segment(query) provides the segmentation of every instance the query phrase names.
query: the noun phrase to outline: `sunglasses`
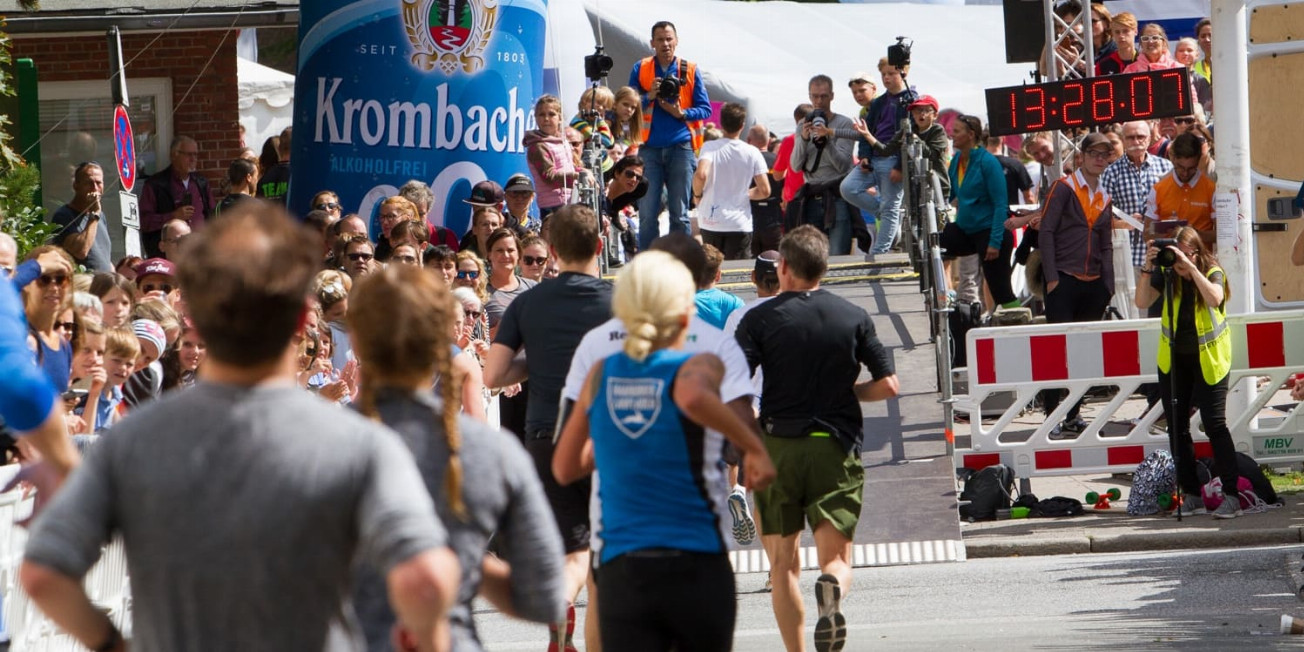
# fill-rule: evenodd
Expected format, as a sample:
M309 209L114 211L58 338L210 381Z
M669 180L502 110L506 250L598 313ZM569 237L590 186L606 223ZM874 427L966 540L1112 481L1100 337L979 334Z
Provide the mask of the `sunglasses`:
M358 262L366 262L371 260L374 258L374 254L365 253L351 253L347 254L347 258L351 261Z
M173 285L169 284L160 284L146 283L141 286L141 291L146 294L157 291L167 294L171 293L175 289Z
M395 213L388 214L380 214L379 218L382 220L396 220L401 219L402 215Z
M69 278L67 275L59 274L54 274L52 275L41 275L38 280L41 285L47 287L54 285L64 286L69 282Z
M528 266L539 265L544 265L547 261L547 256L535 257L526 255L521 257L523 264Z
M482 316L484 312L477 310L478 311L464 310L464 312L469 321L478 321Z
M325 203L320 203L315 206L315 210L324 210L326 211L339 209L341 204L334 202L323 202Z
M77 325L75 321L68 321L64 322L55 322L53 327L57 330L64 330L74 334L77 329Z
M480 275L480 271L465 271L459 270L456 275L456 278L460 280L474 280L478 279Z
M1197 120L1193 117L1179 117L1174 119L1174 123L1183 125L1194 124Z
M631 170L624 170L623 174L625 178L637 181L642 179L643 175L638 173Z

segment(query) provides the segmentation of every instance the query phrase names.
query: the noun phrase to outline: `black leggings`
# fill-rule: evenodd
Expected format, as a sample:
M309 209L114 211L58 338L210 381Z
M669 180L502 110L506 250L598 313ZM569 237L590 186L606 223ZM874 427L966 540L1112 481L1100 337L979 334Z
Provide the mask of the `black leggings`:
M737 608L733 571L727 555L656 549L629 553L602 564L596 572L598 595L601 640L605 649L638 652L663 652L673 649L679 652L723 652L731 649Z
M1101 321L1105 310L1108 306L1112 295L1112 288L1108 287L1102 279L1091 281L1084 281L1068 274L1061 273L1055 290L1044 297L1046 323L1055 323ZM1042 390L1041 395L1046 415L1051 414L1058 406L1066 390ZM1081 399L1065 414L1064 421L1072 421L1078 418L1081 406Z
M945 226L939 240L941 246L944 250L944 256L949 259L968 255L977 254L982 265L983 276L995 303L999 306L1007 304L1017 299L1012 289L1010 256L1013 248L1013 239L1009 231L1004 232L998 256L992 260L985 260L991 233L989 229L974 233L965 233L956 223L952 222Z
M1197 475L1194 447L1190 431L1191 406L1198 407L1206 436L1209 440L1214 454L1215 470L1222 481L1224 495L1237 496L1238 474L1235 448L1226 420L1226 399L1229 385L1227 375L1211 386L1204 381L1198 354L1173 354L1169 373L1160 372L1158 383L1167 419L1170 444L1176 456L1176 469L1178 482L1185 494L1200 494L1201 486ZM1174 388L1176 400L1173 405Z

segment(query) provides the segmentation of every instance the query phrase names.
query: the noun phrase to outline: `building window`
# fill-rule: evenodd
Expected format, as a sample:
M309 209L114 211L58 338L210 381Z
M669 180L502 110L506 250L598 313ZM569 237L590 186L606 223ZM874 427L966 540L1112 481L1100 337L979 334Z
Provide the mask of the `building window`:
M47 216L72 198L72 174L78 164L88 161L98 162L104 170L105 191L102 204L113 241L113 260L117 260L125 255L124 234L121 222L119 193L123 190L114 157L112 122L114 109L107 80L44 82L39 83L40 109L42 194ZM141 195L144 178L168 166L168 147L171 136L172 81L167 78L143 78L128 80L129 110L135 141L137 172L134 194Z

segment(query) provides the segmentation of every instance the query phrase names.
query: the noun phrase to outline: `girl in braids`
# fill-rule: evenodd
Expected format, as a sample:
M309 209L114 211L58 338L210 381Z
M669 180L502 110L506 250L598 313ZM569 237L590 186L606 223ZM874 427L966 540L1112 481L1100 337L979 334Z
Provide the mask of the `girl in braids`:
M361 365L361 384L354 408L394 429L411 450L463 569L458 601L449 614L454 651L482 649L472 618L471 600L479 593L505 613L538 623L554 622L562 617L566 601L561 593L562 545L531 460L515 438L457 414L459 385L450 363L455 352L451 337L455 313L454 299L440 281L416 266L394 265L358 280L350 296L349 320L355 353ZM389 607L383 583L377 569L362 569L352 598L371 650L389 650L395 617ZM502 560L485 556L491 534ZM430 387L440 379L438 399ZM408 649L401 634L395 646Z

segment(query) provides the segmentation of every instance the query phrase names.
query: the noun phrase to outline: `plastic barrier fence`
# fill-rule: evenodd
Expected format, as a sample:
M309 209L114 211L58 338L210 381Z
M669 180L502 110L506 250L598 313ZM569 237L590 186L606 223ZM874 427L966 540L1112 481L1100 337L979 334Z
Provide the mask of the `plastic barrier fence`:
M979 328L968 332L968 395L957 396L956 410L969 417L969 445L958 440L955 461L958 468L978 468L1002 462L1013 467L1021 478L1052 475L1129 472L1151 451L1169 446L1165 432L1150 430L1163 413L1158 404L1133 421L1115 419L1116 414L1143 383L1157 382L1156 352L1159 345L1159 319ZM1228 316L1234 351L1230 380L1234 389L1238 380L1266 377L1265 389L1276 390L1292 372L1304 371L1304 310ZM1227 419L1237 449L1264 463L1304 461L1304 410L1297 408L1271 419L1260 417L1275 391L1256 392L1242 409L1233 408L1237 401L1229 400ZM1082 410L1090 426L1074 440L1053 441L1047 436L1069 409L1093 387L1114 386L1119 390L1102 407ZM1068 397L1024 439L1008 436L1011 427L1041 390L1068 389ZM1000 394L1014 394L1014 401L991 423L983 423L980 410L984 402ZM1192 424L1198 457L1212 454L1195 417ZM1109 424L1123 424L1127 432L1104 432Z

